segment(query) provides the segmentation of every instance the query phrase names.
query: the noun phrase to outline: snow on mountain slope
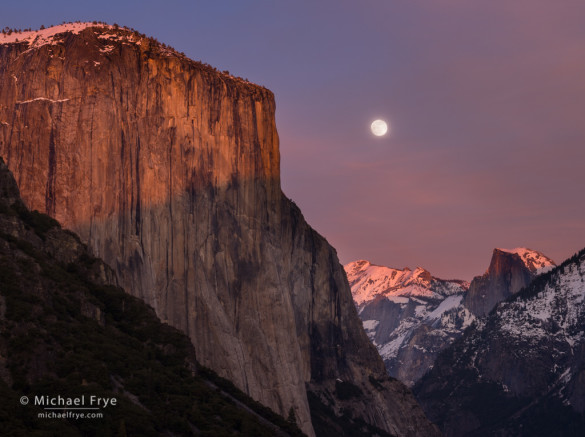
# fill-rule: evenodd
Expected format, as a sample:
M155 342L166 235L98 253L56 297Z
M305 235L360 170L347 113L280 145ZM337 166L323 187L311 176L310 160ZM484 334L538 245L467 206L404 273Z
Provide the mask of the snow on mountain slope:
M445 347L461 335L462 331L474 320L473 316L460 304L469 285L466 281L453 280L448 281L433 277L427 270L419 267L414 270L408 268L398 269L375 265L365 260L348 263L345 268L355 301L366 332L378 349L390 374L410 386L428 370L437 354Z
M525 288L497 306L491 313L438 358L433 369L417 384L415 391L430 418L441 426L446 435L529 435L533 436L564 435L585 435L585 249L553 270L536 278ZM481 411L477 406L490 404L490 409Z
M539 274L555 267L554 261L539 252L524 248L511 249L494 249L489 268L484 275L476 277L471 284L460 280L444 280L434 277L425 269L418 267L414 271L408 268L398 269L376 265L364 260L348 263L345 268L355 303L367 334L377 347L391 376L396 377L408 385L412 385L427 371L431 369L438 353L455 341L474 320L489 313L493 306L515 293L528 284Z
M573 350L575 345L584 339L585 325L585 302L585 255L579 263L573 263L564 267L537 292L533 290L532 296L529 295L529 291L522 293L510 302L505 302L500 305L498 312L501 321L500 328L503 333L510 336L525 339L529 338L538 341L550 335L550 329L554 330L554 336L565 340Z

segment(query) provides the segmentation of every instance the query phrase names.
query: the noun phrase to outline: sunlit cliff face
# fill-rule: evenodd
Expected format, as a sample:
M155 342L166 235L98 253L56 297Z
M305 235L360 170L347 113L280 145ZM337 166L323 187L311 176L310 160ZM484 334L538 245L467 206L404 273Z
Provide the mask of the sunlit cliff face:
M209 68L188 60L170 49L162 49L152 42L133 33L112 29L99 33L78 24L73 29L81 34L76 38L47 29L34 38L21 35L21 41L31 39L36 50L32 52L26 44L1 44L9 68L3 75L0 139L0 150L13 170L30 207L50 213L66 225L87 222L92 218L108 218L114 214L131 212L139 215L142 207L165 204L171 197L206 186L226 186L237 180L279 181L278 138L274 121L274 102L272 92L229 76L214 74ZM41 76L33 69L23 69L22 65L31 65L47 72ZM17 33L6 39L15 40Z

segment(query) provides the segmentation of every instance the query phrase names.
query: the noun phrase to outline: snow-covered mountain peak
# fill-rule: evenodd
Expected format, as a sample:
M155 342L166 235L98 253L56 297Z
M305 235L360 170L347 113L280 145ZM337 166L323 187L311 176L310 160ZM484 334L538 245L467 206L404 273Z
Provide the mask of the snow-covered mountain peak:
M557 265L554 261L540 252L527 248L506 249L498 248L494 250L518 255L529 270L536 275L544 273L553 269Z
M415 279L418 281L422 282L431 283L430 282L432 278L431 274L428 271L421 267L417 267L413 272L412 275L413 279Z
M359 260L346 265L345 268L355 302L367 334L379 351L391 375L410 385L426 372L439 352L453 342L476 318L461 304L463 297L469 286L468 282L456 280L443 280L432 276L430 272L422 267L398 269L376 265L364 260Z
M467 288L463 281L445 281L435 278L425 268L417 267L414 271L407 267L399 269L376 265L364 260L357 260L344 266L353 295L354 300L358 306L370 301L380 295L388 297L397 296L417 296L429 298L440 299L445 295L449 295L458 292L464 292Z

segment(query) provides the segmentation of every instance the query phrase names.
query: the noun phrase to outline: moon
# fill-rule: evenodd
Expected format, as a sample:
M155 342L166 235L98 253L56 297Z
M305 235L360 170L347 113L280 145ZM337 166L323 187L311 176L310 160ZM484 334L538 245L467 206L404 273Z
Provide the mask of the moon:
M372 122L370 127L373 134L378 137L383 136L388 132L388 126L386 122L380 119L378 119Z

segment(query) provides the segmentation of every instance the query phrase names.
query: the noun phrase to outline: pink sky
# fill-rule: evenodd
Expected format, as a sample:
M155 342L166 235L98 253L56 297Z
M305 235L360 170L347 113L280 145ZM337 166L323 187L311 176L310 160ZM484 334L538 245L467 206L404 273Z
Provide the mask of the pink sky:
M401 14L379 14L373 22L377 39L387 38L387 50L376 56L387 57L386 70L364 69L363 84L335 84L317 97L326 102L340 89L361 85L360 93L351 91L343 97L346 113L335 114L331 125L340 126L320 141L314 138L321 127L304 134L291 125L281 129L285 191L297 200L309 221L336 246L343 263L360 258L395 267L422 266L441 277L470 279L486 270L493 248L525 246L541 251L559 262L585 246L585 79L585 7L577 2L491 2L416 2L387 9ZM386 116L394 126L394 134L382 140L369 136L366 121L377 116ZM360 123L363 130L347 132L350 119ZM302 178L293 172L302 168Z

